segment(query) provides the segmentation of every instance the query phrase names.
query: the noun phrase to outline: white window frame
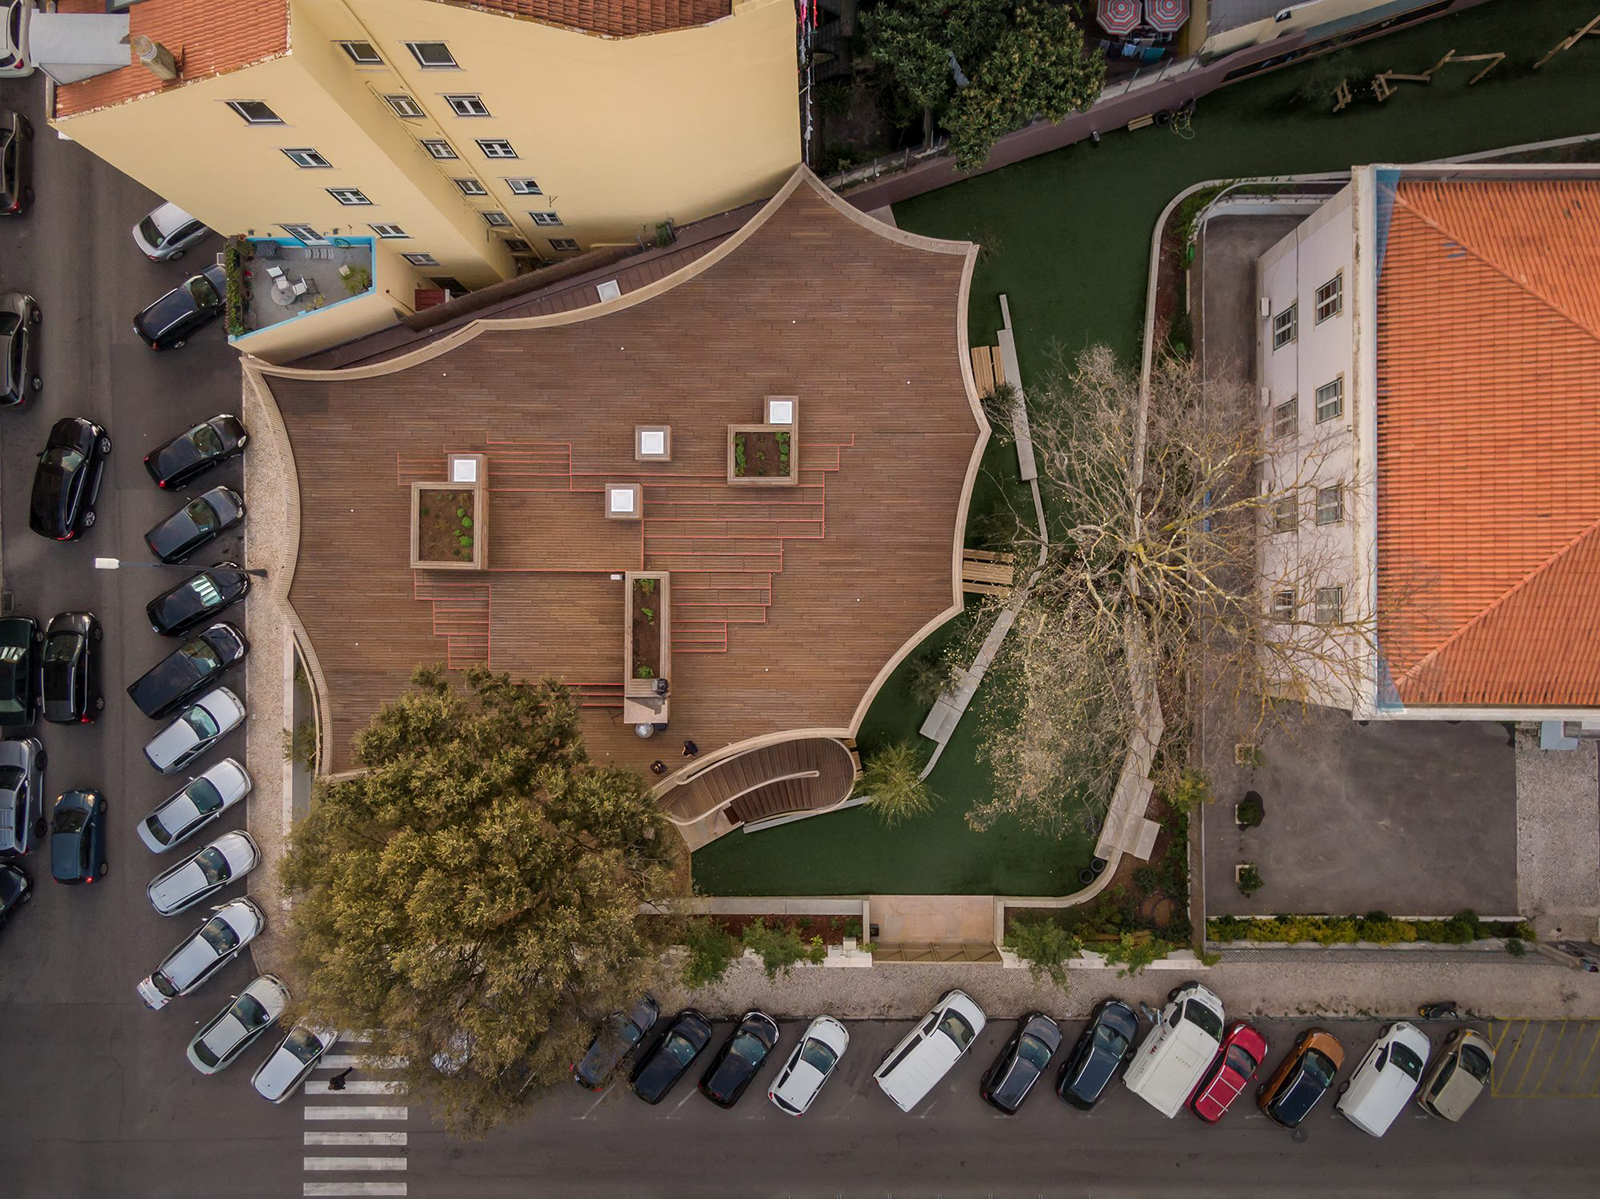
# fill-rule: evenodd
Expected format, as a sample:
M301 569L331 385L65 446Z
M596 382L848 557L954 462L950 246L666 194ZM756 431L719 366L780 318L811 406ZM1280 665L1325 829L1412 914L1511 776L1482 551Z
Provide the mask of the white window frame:
M441 138L426 138L419 139L419 143L430 157L438 161L458 160L459 156L447 139Z
M314 148L306 147L297 148L282 148L282 152L298 167L305 169L320 169L331 168L331 163Z
M512 193L518 195L543 195L542 190L534 179L530 177L502 177Z
M344 206L372 206L372 201L360 189L351 187L330 187L325 189L331 197Z
M513 160L519 157L509 139L501 138L483 138L475 140L480 151L486 158L498 160Z
M581 248L575 239L569 238L546 238L548 243L554 252L577 252Z
M491 115L480 94L443 94L443 98L456 116L470 118L483 118Z
M1341 374L1331 381L1318 387L1315 393L1315 417L1317 425L1343 416L1343 386L1344 376Z
M1344 522L1344 500L1342 483L1336 483L1330 486L1318 487L1316 494L1316 525L1323 526Z
M283 229L288 235L308 246L323 246L331 244L329 240L323 236L312 226L308 224L286 223L279 223L279 227Z
M336 42L355 65L368 67L381 66L385 65L382 56L373 43L360 39L342 40ZM372 57L362 57L355 47L365 47Z
M1273 407L1272 437L1278 440L1297 435L1299 430L1298 399L1297 395Z
M403 43L423 70L459 70L460 65L449 48L448 43L443 41L429 40L425 41L407 41ZM422 51L422 47L441 47L449 62L429 61Z
M464 196L487 196L489 193L486 187L476 178L460 177L455 177L453 181Z
M1299 518L1299 500L1296 494L1286 494L1274 499L1270 512L1272 524L1272 532L1276 534L1293 532L1298 528Z
M396 224L382 223L373 223L368 226L379 239L406 239L410 237L402 227Z
M410 120L423 118L426 114L419 102L409 94L403 93L384 94L383 98L394 114L402 119Z
M1314 594L1315 616L1316 622L1320 624L1330 624L1341 623L1344 618L1344 588L1340 586L1317 587Z
M249 125L256 126L286 124L283 120L265 101L257 100L227 100L226 104ZM272 115L265 119L257 119L244 110L246 105L258 105Z
M534 253L533 245L524 238L509 238L504 240L505 247L515 255L526 255Z
M1290 623L1295 619L1297 610L1296 593L1293 588L1274 589L1271 597L1270 612L1273 620L1280 623Z
M558 214L551 210L529 210L528 215L536 226L545 227L560 227L564 224Z
M1314 294L1315 310L1314 320L1317 325L1342 313L1343 296L1342 285L1343 274L1341 269L1331 280L1317 288Z
M1273 317L1273 342L1272 347L1274 351L1297 340L1298 328L1298 303L1296 302Z
M511 219L505 212L498 210L486 210L479 213L489 226L496 228L510 228L514 226Z
M403 253L404 259L413 266L424 267L438 267L439 263L431 254L422 252Z

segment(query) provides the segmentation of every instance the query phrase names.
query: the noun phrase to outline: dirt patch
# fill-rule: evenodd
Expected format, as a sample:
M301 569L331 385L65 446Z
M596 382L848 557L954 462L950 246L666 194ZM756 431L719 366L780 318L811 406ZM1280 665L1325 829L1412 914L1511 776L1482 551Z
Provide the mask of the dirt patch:
M635 579L632 594L632 677L639 679L651 679L659 676L661 664L661 595L655 579Z
M471 559L475 534L472 516L474 511L473 494L470 490L453 491L423 490L419 498L418 521L418 549L420 559L428 561L463 561Z
M734 437L734 472L737 477L766 478L786 478L791 474L790 433L781 431L749 431L736 433Z

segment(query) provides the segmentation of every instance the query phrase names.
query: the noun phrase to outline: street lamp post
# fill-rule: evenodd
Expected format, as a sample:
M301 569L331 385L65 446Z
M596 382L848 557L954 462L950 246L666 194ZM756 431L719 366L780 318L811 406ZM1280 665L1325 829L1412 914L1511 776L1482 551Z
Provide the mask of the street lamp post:
M114 557L95 557L94 568L101 570L116 570L124 568L161 568L194 569L187 564L154 562L146 563L128 563ZM256 578L266 579L269 572L261 568L243 569L243 573Z

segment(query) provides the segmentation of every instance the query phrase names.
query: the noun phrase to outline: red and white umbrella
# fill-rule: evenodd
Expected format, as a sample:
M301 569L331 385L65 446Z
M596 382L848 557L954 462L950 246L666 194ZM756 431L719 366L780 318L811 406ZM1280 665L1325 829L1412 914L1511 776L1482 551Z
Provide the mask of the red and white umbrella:
M1139 0L1098 0L1097 22L1106 32L1113 35L1125 35L1132 32L1139 24L1141 17L1141 6Z
M1144 10L1145 22L1159 32L1168 33L1175 33L1186 23L1190 15L1189 0L1144 0Z

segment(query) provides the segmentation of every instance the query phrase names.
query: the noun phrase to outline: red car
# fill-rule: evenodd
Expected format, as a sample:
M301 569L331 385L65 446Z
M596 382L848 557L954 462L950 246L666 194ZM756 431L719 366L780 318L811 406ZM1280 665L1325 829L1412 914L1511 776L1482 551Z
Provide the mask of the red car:
M1229 1027L1216 1055L1189 1100L1189 1108L1206 1123L1215 1123L1223 1116L1238 1096L1252 1084L1258 1070L1268 1051L1267 1042L1255 1029L1243 1022L1236 1022Z

